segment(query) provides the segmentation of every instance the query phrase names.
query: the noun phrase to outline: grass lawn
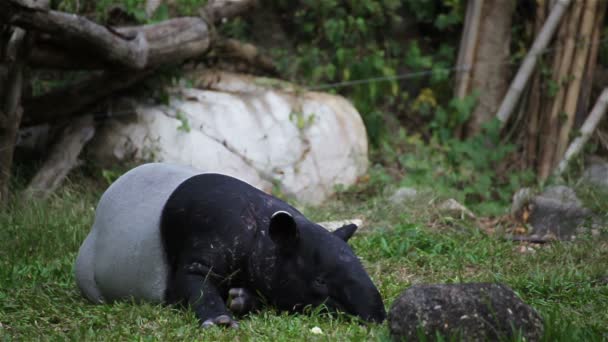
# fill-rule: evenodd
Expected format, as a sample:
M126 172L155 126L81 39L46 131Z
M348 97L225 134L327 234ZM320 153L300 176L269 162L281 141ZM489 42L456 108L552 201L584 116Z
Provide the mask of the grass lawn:
M45 202L33 200L26 203L16 204L0 214L0 336L2 340L170 340L273 341L298 340L389 340L387 325L362 325L347 316L329 316L317 310L307 314L289 315L268 310L242 318L238 330L200 329L193 314L176 308L126 302L109 305L92 305L81 296L76 287L72 269L78 248L90 228L94 214L94 208L103 188L88 181L79 179L62 188L53 198ZM423 205L392 205L381 192L371 195L348 191L320 208L304 208L305 213L316 221L363 217L367 225L350 240L383 295L387 308L401 292L415 283L501 282L510 286L528 303L538 310L545 319L547 341L608 340L608 240L595 238L582 238L572 243L555 243L540 247L529 253L517 251L520 245L488 234L477 228L475 223L439 214ZM310 331L314 327L321 328L323 335L316 335Z

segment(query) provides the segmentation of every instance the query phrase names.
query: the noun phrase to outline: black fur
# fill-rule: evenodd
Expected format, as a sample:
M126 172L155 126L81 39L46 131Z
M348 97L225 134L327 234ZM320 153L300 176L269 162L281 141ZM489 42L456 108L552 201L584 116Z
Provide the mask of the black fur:
M162 212L161 233L170 270L166 299L169 303L183 303L192 307L201 322L218 323L218 317L232 317L226 303L230 289L244 289L245 293L256 293L265 301L283 310L297 311L308 305L325 304L332 308L343 310L367 320L381 322L386 316L380 295L349 246L344 242L357 230L355 225L345 226L333 234L306 219L299 211L284 202L232 177L218 174L201 174L186 180L171 195ZM240 303L235 303L230 307L242 307Z

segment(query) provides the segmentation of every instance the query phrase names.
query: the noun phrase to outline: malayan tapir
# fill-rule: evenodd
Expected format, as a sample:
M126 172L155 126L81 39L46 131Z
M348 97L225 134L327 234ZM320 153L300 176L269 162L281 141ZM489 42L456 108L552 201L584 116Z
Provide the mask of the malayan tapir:
M199 173L189 168L161 163L150 163L134 168L116 180L102 196L97 207L93 227L80 248L75 267L76 282L84 295L95 304L130 298L141 301L183 304L191 308L204 327L214 325L237 326L232 313L244 314L263 301L281 310L298 311L307 306L325 305L332 310L339 310L373 322L382 322L386 315L381 296L360 262L346 242L358 227L349 224L332 233L305 218L299 211L286 203L240 180L226 175L211 173Z

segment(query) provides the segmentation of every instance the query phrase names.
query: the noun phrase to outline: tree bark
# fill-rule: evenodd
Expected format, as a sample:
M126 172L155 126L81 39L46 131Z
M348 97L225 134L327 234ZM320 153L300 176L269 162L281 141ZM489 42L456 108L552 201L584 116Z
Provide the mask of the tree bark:
M87 49L114 64L123 66L132 69L142 69L147 65L148 53L148 45L144 35L138 32L131 36L124 35L110 28L98 24L83 17L58 11L38 9L28 6L27 1L21 0L2 0L0 4L0 20L12 25L31 30L47 33L60 39L65 46L76 45L82 48Z
M26 31L20 28L14 28L6 47L3 51L4 58L7 62L6 75L0 75L0 206L4 206L8 202L9 196L9 188L15 143L23 112L21 105L24 77L25 60L32 41L31 36L26 33ZM32 2L31 5L38 8L49 7L50 0L42 0L37 2Z
M90 114L75 120L66 127L60 138L55 144L51 150L48 158L42 167L34 177L26 189L26 193L37 198L46 198L58 188L71 170L79 165L78 157L83 147L93 136L95 132L95 127L93 118Z
M21 98L21 94L23 87L23 72L24 64L21 55L25 47L26 33L23 29L16 28L13 32L7 46L7 57L9 60L6 76L0 82L4 81L2 86L0 86L1 93L0 94L1 103L0 110L0 206L4 206L8 202L9 196L9 187L15 142L22 115L22 109L20 105Z
M183 17L168 20L155 24L132 27L117 28L113 30L123 36L134 36L142 33L148 43L148 55L145 67L149 68L167 64L177 64L185 60L202 56L210 49L213 36L209 27L203 19L195 17ZM30 57L28 62L35 67L62 69L81 69L88 70L112 68L114 66L111 61L82 48L82 46L62 47L63 41L54 37L42 37Z
M473 65L471 81L471 89L480 91L480 97L468 123L466 135L472 136L480 132L483 124L489 122L495 115L502 99L508 88L509 67L508 62L510 54L509 49L510 44L512 15L515 9L515 2L511 0L489 0L484 2L475 59L478 62Z

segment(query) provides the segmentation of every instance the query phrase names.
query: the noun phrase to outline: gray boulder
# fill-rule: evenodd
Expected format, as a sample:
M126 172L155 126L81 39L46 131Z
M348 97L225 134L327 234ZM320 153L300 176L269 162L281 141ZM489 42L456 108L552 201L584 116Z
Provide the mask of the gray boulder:
M572 189L565 186L553 186L546 189L542 194L535 197L531 200L531 212L528 222L533 228L530 236L546 240L554 239L567 240L574 239L579 231L578 229L590 218L592 213L589 209L585 208Z
M521 336L527 341L536 341L541 339L544 327L542 319L536 311L525 303L510 289L506 285L486 283L472 283L468 284L447 284L415 285L405 291L393 304L390 310L388 320L391 335L394 340L418 341L421 335L428 340L435 340L437 332L445 337L452 336L464 341L480 341L506 339L511 339L515 336Z

